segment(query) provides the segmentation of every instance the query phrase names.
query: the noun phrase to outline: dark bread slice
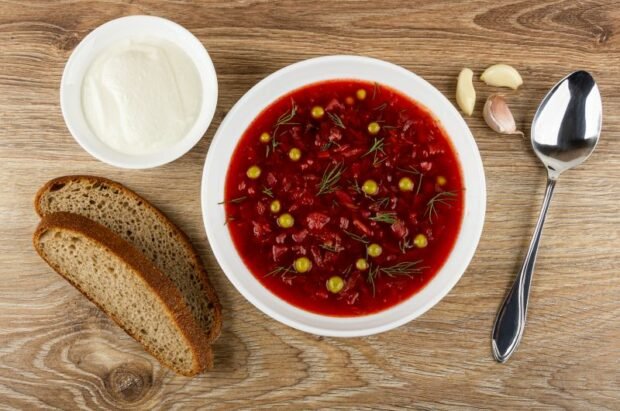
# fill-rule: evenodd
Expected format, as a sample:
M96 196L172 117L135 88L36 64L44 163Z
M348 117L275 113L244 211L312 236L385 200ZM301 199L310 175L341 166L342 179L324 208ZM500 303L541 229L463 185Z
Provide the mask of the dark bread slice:
M101 177L80 175L55 178L47 183L40 189L35 198L35 209L40 216L55 212L64 211L82 215L107 227L139 250L174 283L181 292L197 321L203 330L207 344L213 341L220 335L221 325L221 307L217 296L208 278L204 265L186 235L159 210L137 194L119 183Z
M173 283L136 249L105 227L82 216L62 212L46 215L41 221L34 234L33 243L37 252L49 265L110 317L130 335L138 341L163 364L181 374L191 376L212 365L212 354L209 345L205 344L200 327L196 322L182 296Z

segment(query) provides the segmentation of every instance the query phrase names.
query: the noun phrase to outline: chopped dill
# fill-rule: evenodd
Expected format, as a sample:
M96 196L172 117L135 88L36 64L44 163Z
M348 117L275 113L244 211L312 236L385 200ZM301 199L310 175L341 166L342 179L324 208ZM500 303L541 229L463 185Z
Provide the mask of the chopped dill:
M366 236L360 236L356 234L346 230L344 230L342 231L354 240L360 242L364 244L368 244L370 242L367 238Z
M432 223L432 218L438 216L437 206L438 204L449 205L451 204L449 202L454 200L457 195L457 193L453 191L444 191L438 193L434 196L427 202L427 205L424 216L428 216L430 222Z
M263 188L262 193L268 196L269 197L274 198L274 196L273 192L270 188L263 186Z
M318 191L317 192L317 196L333 192L345 169L344 163L340 162L335 165L327 167L324 172L320 183L317 184Z
M408 169L397 167L398 170L418 176L418 182L416 190L416 195L418 195L421 189L423 177L424 177L424 174L411 165Z
M397 220L396 216L396 212L376 212L375 216L368 218L371 220L376 222L380 222L390 224L394 224Z
M390 202L390 198L386 196L376 200L374 203L376 204L378 208L385 208L389 203Z
M331 121L338 127L342 129L346 129L346 128L340 117L336 114L329 112L327 112L328 115Z
M393 278L399 276L413 277L413 275L421 273L423 267L418 267L421 261L422 260L416 260L414 261L407 261L398 263L391 266L383 267L370 265L367 276L367 282L371 285L373 296L376 294L376 286L375 281L381 273Z
M391 266L385 267L380 267L379 270L390 277L401 276L406 276L411 277L415 274L418 274L422 271L423 267L418 267L422 260L416 260L414 261L409 261L401 262Z
M379 84L378 82L374 82L372 95L371 99L372 97L373 101L379 92Z
M362 155L361 158L363 158L369 155L374 153L376 159L377 154L378 152L385 153L384 150L384 138L376 138L375 136L374 140L373 145L369 148L367 152Z
M271 147L272 145L272 151L276 151L275 150L279 144L277 140L277 133L280 126L287 125L298 125L301 123L291 122L297 113L297 107L294 101L291 98L291 109L280 116L277 120L273 128L274 129L273 134L272 142Z
M242 196L228 200L224 200L218 203L218 205L226 204L227 203L237 204L247 199L247 196Z
M409 248L410 249L413 248L413 245L407 237L404 237L403 239L399 241L399 247L402 253L405 254Z
M265 273L266 278L267 276L271 276L279 274L296 273L296 272L292 266L292 265L287 267L283 266L279 266L274 269L266 274Z
M349 187L350 188L358 194L362 194L362 191L357 180L358 179L354 179Z
M385 101L384 103L372 109L374 111L380 111L384 110L387 106L387 104Z
M320 244L319 247L327 251L329 251L335 253L336 253L342 250L342 247L334 246L330 244L326 243L322 243L324 244Z

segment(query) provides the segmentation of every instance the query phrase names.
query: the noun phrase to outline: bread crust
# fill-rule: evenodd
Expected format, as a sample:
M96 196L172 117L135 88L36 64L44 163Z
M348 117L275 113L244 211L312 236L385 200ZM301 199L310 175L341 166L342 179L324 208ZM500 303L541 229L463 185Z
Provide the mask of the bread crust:
M49 181L42 187L38 191L34 200L34 206L36 211L39 216L43 217L43 213L41 205L41 200L44 194L49 191L53 191L54 186L65 184L72 182L80 182L85 181L92 184L102 183L117 189L129 198L142 202L145 208L157 216L159 220L173 232L174 232L177 239L190 256L198 272L198 276L209 301L213 304L213 324L210 330L204 330L205 338L207 344L211 343L218 338L221 332L222 320L221 305L214 288L211 283L201 258L198 254L185 233L177 226L162 212L148 201L130 189L119 183L109 179L101 177L88 175L68 175L55 178Z
M192 376L212 366L213 362L212 352L209 345L205 343L204 334L193 316L182 295L171 281L162 273L138 250L106 227L85 217L75 214L64 212L58 212L43 216L33 236L33 244L36 251L53 269L117 323L124 331L138 341L156 358L163 364L180 374L188 376ZM116 316L105 310L99 303L84 292L79 285L65 277L61 270L48 260L40 247L40 238L46 232L53 229L62 230L84 236L95 242L126 263L161 302L165 309L166 314L179 330L192 352L194 361L191 370L184 370L176 368L142 342L140 336L133 333L124 327Z

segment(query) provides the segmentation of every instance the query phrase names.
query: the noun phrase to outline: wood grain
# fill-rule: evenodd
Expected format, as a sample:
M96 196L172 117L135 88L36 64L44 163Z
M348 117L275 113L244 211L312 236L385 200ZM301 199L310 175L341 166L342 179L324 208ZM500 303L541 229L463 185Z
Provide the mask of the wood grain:
M0 409L192 409L267 408L444 409L477 408L535 409L620 409L620 205L620 37L620 3L616 1L435 1L431 2L283 1L32 1L0 1L0 276ZM479 74L489 64L506 62L520 69L526 83L519 91L506 93L521 129L527 130L538 102L553 83L573 69L589 69L599 82L605 109L603 136L595 154L583 165L561 178L546 226L536 270L526 335L518 353L505 365L494 363L490 351L490 332L497 309L521 261L537 215L544 187L544 173L525 139L494 135L481 120L482 101L493 90L476 80L479 101L474 115L467 120L481 151L487 177L488 209L484 232L476 255L459 284L435 308L410 324L380 335L354 339L321 338L293 330L264 316L240 296L224 276L211 254L201 222L199 190L203 162L212 136L225 113L246 90L272 71L302 59L326 54L357 54L386 59L421 75L452 99L457 72L466 65ZM30 237L38 221L31 203L37 188L52 177L71 173L93 173L121 181L153 201L186 231L203 256L225 307L224 332L215 347L216 370L196 378L179 377L165 370L138 345L52 271L34 254ZM132 14L153 14L173 19L191 30L208 48L218 72L220 95L216 117L205 138L188 154L171 164L151 170L127 172L98 162L82 150L69 135L60 113L58 90L63 67L74 46L93 28L113 18Z

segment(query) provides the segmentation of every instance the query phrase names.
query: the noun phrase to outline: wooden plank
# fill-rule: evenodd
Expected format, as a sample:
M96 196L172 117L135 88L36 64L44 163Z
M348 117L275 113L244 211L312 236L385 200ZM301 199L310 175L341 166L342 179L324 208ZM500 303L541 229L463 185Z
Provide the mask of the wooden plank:
M0 1L0 391L1 405L11 408L175 409L197 407L220 408L308 408L345 406L360 409L433 408L535 408L616 409L620 407L620 313L619 296L620 192L620 70L620 3L616 1L485 1L384 2L206 1L35 1ZM520 128L527 130L539 101L553 83L575 68L593 71L601 89L605 111L603 138L589 162L562 177L548 219L535 276L527 330L523 344L507 365L496 364L490 354L490 330L498 307L520 263L535 221L544 188L544 173L525 139L495 135L481 120L482 100L494 90L475 80L480 102L468 122L480 148L487 176L488 208L485 228L477 254L462 280L440 304L416 321L382 335L353 339L321 338L292 330L264 316L243 299L226 279L210 251L202 225L199 197L201 170L211 138L228 109L253 84L275 70L302 59L327 54L360 54L389 60L423 76L452 100L457 73L466 65L479 74L488 65L499 62L511 63L521 71L525 84L518 92L506 92ZM36 189L49 178L70 173L92 173L121 181L156 203L187 232L204 258L225 308L224 330L215 347L216 367L213 372L191 379L164 370L131 339L47 267L31 248L31 234L38 221L31 204ZM153 14L173 19L193 31L208 48L218 71L220 94L216 116L206 136L189 154L169 165L150 170L128 172L100 163L81 150L67 131L60 112L58 90L63 67L72 50L89 31L108 20L128 14Z

